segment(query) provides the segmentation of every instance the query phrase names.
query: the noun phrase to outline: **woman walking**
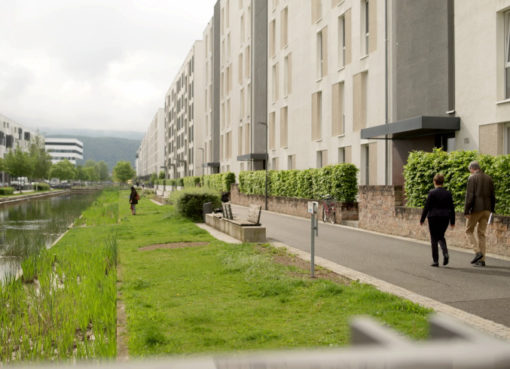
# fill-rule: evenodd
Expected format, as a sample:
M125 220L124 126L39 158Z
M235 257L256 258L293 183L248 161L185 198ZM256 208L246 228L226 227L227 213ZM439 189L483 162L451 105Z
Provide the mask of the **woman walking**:
M136 215L136 206L138 203L139 198L140 198L134 186L132 186L129 200L132 215Z
M454 229L455 223L455 213L452 196L450 192L443 188L444 178L443 174L436 174L433 179L434 189L429 192L422 214L420 222L422 226L427 216L430 233L433 263L430 265L434 267L439 267L438 256L438 242L441 247L443 254L443 265L449 264L449 256L446 241L444 235L449 223Z

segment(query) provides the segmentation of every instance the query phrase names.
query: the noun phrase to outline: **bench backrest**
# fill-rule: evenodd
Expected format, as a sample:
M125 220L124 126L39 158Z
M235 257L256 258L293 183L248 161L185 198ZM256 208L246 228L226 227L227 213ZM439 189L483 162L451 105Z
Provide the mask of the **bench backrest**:
M223 211L223 217L227 219L232 220L233 218L232 210L231 208L231 204L229 203L222 203Z
M260 224L261 206L259 205L255 205L251 204L249 207L248 211L248 215L247 220L250 222L257 224L257 225Z

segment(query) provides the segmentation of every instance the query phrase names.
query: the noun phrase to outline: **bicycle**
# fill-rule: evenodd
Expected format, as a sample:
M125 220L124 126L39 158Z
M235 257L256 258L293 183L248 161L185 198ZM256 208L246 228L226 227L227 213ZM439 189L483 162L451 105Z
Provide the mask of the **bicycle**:
M323 197L323 202L322 200L323 207L322 218L323 222L329 222L334 225L336 218L336 205L335 207L336 202L332 196L328 194Z

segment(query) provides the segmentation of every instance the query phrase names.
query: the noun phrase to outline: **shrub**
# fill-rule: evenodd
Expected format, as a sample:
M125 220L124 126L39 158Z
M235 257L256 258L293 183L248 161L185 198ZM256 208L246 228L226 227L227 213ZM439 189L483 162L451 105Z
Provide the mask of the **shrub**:
M0 195L9 195L14 193L14 188L10 187L0 187Z
M333 196L336 200L344 202L354 202L357 195L357 174L358 170L353 164L339 164L329 166L319 169L268 171L268 194L274 196L278 196L311 199L319 199L328 194ZM247 194L256 194L261 195L265 194L266 171L244 171L239 174L239 186L240 192Z
M221 203L219 194L215 191L204 189L197 188L193 189L187 189L180 191L175 191L172 195L172 202L174 203L179 214L196 221L200 221L202 217L203 204L207 202L212 202L214 207L219 207Z
M191 176L193 177L184 177L183 179L183 183L185 188L194 187L198 187L196 186L200 184L200 177L196 176Z
M43 182L39 182L34 184L34 190L37 191L49 191L50 189L50 188L49 184Z
M232 172L227 172L221 173L203 176L203 186L210 189L215 190L219 192L229 192L231 184L235 183L235 174Z
M482 155L475 151L458 151L447 153L440 149L436 149L432 152L414 151L409 156L407 163L404 167L405 190L408 207L422 207L430 190L434 188L432 181L435 173L442 173L445 177L445 188L451 192L456 210L463 211L467 181L469 176L468 166L471 161L478 160L483 171L493 178L496 197L496 213L504 215L510 215L510 175L510 155L498 156Z
M176 181L176 185L182 187L184 187L184 182L183 178L178 178Z

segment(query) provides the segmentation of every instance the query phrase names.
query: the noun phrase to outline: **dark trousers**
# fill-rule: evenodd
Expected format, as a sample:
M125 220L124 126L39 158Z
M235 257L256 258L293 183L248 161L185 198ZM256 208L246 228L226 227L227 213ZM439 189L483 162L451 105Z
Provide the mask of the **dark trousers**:
M444 235L448 226L449 222L449 217L443 217L439 216L437 217L428 217L428 222L431 239L431 244L433 261L436 263L438 262L438 242L441 247L444 256L448 251L446 241Z

